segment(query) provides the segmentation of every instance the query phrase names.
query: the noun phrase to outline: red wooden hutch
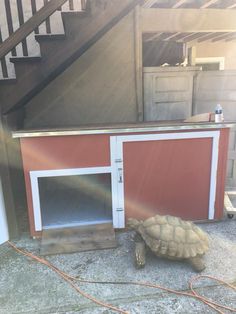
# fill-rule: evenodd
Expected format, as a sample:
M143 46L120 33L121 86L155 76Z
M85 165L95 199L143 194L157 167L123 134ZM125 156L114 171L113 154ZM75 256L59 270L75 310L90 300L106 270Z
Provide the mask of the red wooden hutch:
M145 124L92 128L81 128L66 130L31 131L15 132L13 136L20 138L27 196L31 235L35 236L39 235L43 228L82 225L112 221L115 228L125 228L126 217L146 218L156 214L168 214L178 216L190 220L213 220L221 219L223 214L224 186L226 171L228 140L230 124L202 123L172 123Z

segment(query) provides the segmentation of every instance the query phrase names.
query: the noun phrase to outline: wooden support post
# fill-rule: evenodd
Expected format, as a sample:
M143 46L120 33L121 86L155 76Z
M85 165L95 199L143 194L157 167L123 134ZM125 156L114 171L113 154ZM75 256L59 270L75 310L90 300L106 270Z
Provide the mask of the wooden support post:
M23 215L25 220L27 213L27 208L26 197L25 184L22 159L20 146L20 142L12 137L12 131L24 128L23 127L23 123L25 115L24 110L19 110L7 115L3 118L4 123L5 137L5 144L7 156L10 185L11 192L15 207L14 209L17 220L17 224L24 227L24 229L17 232L26 231L28 226L22 225L21 220L22 220L21 216Z
M136 85L135 83L136 91L137 115L137 120L141 122L142 121L144 121L143 97L143 67L142 46L142 34L140 26L140 7L141 6L137 5L134 11L134 16L135 38L135 73Z
M196 64L196 48L197 47L193 46L189 48L188 49L188 65L191 66L195 66Z
M143 33L154 33L163 32L167 33L186 32L192 33L217 32L236 32L236 10L220 9L222 10L212 9L197 10L195 9L155 9L141 8L140 12L141 20L141 28Z
M6 146L7 139L9 135L6 129L5 129L2 117L1 116L0 125L0 174L2 183L2 187L5 205L7 219L8 225L9 237L11 238L15 238L19 235L18 230L17 220L14 200L13 197L11 182L10 177L10 169L8 160L8 156Z

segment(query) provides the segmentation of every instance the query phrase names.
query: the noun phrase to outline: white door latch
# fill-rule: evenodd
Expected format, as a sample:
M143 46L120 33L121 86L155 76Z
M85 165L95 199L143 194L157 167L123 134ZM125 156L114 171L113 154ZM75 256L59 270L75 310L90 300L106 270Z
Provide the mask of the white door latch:
M123 181L123 169L122 168L118 168L118 183L122 183Z

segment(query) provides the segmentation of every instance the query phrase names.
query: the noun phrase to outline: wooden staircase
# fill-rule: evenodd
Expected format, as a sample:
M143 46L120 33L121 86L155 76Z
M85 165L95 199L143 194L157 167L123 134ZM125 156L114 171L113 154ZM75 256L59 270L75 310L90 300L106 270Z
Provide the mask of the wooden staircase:
M39 44L41 55L32 57L28 56L12 56L11 61L15 67L16 79L5 78L0 80L0 89L1 113L6 114L15 110L24 105L58 75L62 72L78 58L113 26L133 9L134 7L142 2L141 0L87 0L85 11L79 12L74 11L68 12L61 12L64 29L64 34L35 34L35 38ZM25 39L29 32L31 26L35 30L42 23L39 10L32 18L22 25L20 29L11 35L8 40L4 41L0 46L0 60L3 61L6 54L14 49L17 44L21 41L25 32ZM44 7L51 5L59 0L50 0ZM62 0L61 2L67 2Z

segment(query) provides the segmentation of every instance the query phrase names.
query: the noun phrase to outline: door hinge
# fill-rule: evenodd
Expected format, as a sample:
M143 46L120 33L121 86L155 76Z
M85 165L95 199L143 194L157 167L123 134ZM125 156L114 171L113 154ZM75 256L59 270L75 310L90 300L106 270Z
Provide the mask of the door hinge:
M122 163L123 161L121 158L119 159L115 159L115 163Z
M117 208L116 211L117 211L121 212L125 210L122 208Z
M122 168L118 168L118 183L123 183L123 169Z

